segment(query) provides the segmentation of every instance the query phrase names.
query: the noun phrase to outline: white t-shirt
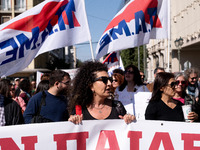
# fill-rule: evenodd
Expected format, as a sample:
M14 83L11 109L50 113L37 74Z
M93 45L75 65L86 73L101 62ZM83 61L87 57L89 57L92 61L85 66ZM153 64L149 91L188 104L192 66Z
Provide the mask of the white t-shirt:
M151 94L148 89L145 85L140 85L142 86L135 86L136 90L135 92L128 92L127 90L127 86L125 87L123 91L119 91L118 88L116 89L115 93L116 97L115 95L116 100L117 100L121 101L125 108L127 112L128 113L132 114L136 116L136 120L138 116L137 117L137 112L135 112L136 108L135 110L135 100L136 94L141 93L148 92L148 97L150 97L149 95ZM147 97L145 94L144 99L145 100L141 100L139 101L144 101L144 106L145 104L144 108L148 104L149 98L147 100L146 96ZM142 118L144 118L143 115Z

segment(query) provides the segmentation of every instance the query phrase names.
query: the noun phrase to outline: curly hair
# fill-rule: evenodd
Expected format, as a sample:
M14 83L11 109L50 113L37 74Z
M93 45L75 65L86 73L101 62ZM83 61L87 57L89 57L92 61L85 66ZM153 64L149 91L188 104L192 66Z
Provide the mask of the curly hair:
M80 105L83 107L85 107L92 103L93 97L93 93L90 87L94 81L96 77L96 73L101 71L105 71L107 72L108 70L106 65L101 63L97 61L93 62L94 61L85 61L78 70L76 75L74 79L73 80L72 85L71 96L69 100L69 112L70 112L74 109L75 105Z
M187 81L189 79L190 75L190 74L194 73L198 75L196 76L199 76L199 69L197 68L192 68L185 70L185 73L184 71Z
M167 86L170 79L173 78L174 78L174 74L166 72L161 72L159 73L158 73L155 79L154 84L152 95L152 97L150 101L159 101L161 99L162 95L162 91L160 89L163 87Z

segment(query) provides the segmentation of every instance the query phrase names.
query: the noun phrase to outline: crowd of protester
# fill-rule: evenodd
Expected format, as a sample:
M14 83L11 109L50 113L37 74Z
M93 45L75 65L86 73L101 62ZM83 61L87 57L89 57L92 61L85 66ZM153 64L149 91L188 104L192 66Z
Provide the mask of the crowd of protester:
M108 69L106 65L99 62L85 61L77 71L76 75L72 81L70 75L66 72L59 70L55 70L50 73L43 74L40 81L36 87L36 81L30 81L25 78L15 78L12 82L8 79L0 79L0 126L20 124L51 122L66 121L70 121L76 124L80 124L84 120L123 119L127 124L137 120L135 116L137 112L135 112L137 106L135 104L134 97L137 93L144 92L151 92L152 94L145 111L144 115L146 120L184 121L185 121L182 106L187 105L191 105L191 111L187 116L190 122L200 122L200 100L199 102L200 92L199 71L195 68L191 68L183 72L173 73L165 72L164 68L158 67L154 70L154 74L155 80L149 84L145 79L144 72L140 71L136 66L132 65L127 66L124 71L120 69L115 69L109 78Z

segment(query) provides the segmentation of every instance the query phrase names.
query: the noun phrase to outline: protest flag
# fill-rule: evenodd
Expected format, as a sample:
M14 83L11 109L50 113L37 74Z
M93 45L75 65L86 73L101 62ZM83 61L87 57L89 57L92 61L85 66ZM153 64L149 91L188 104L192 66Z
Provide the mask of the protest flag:
M109 76L111 76L113 72L113 70L117 69L121 69L124 70L124 68L121 57L119 51L115 52L112 52L104 59L103 64L106 64L108 68L108 72Z
M51 50L89 41L91 40L91 37L87 20L84 0L45 0L45 1L5 23L0 26L0 76L7 76L22 70L27 67L36 56L43 53Z
M113 51L117 51L138 46L149 43L149 39L161 39L168 38L168 0L132 0L124 6L116 15L109 24L100 39L97 45L96 52L96 59L98 59L109 53Z

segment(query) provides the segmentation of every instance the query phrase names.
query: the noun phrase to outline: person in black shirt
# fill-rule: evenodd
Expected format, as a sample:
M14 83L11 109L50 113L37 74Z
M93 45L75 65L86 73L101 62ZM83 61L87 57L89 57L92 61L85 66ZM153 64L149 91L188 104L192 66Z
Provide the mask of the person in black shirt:
M156 120L175 121L184 121L184 118L182 108L182 103L179 101L174 100L173 97L175 94L175 87L177 83L178 82L175 82L174 76L172 73L160 72L162 73L158 73L155 79L153 90L152 97L146 109L145 115L145 119L148 120Z
M0 82L0 126L15 125L19 124L23 124L24 122L23 115L22 117L22 112L20 107L12 98L10 94L11 87L10 80L6 79L1 79Z
M107 66L106 65L99 62L95 62L89 61L84 63L83 64L79 69L74 79L73 85L71 93L70 104L69 103L70 108L69 110L71 115L69 119L69 121L73 122L73 123L77 124L81 123L82 120L93 120L116 119L124 119L126 123L129 123L135 120L135 116L128 114L126 114L126 111L124 107L121 102L112 100L107 98L110 96L111 88L112 78L108 76L107 70Z

